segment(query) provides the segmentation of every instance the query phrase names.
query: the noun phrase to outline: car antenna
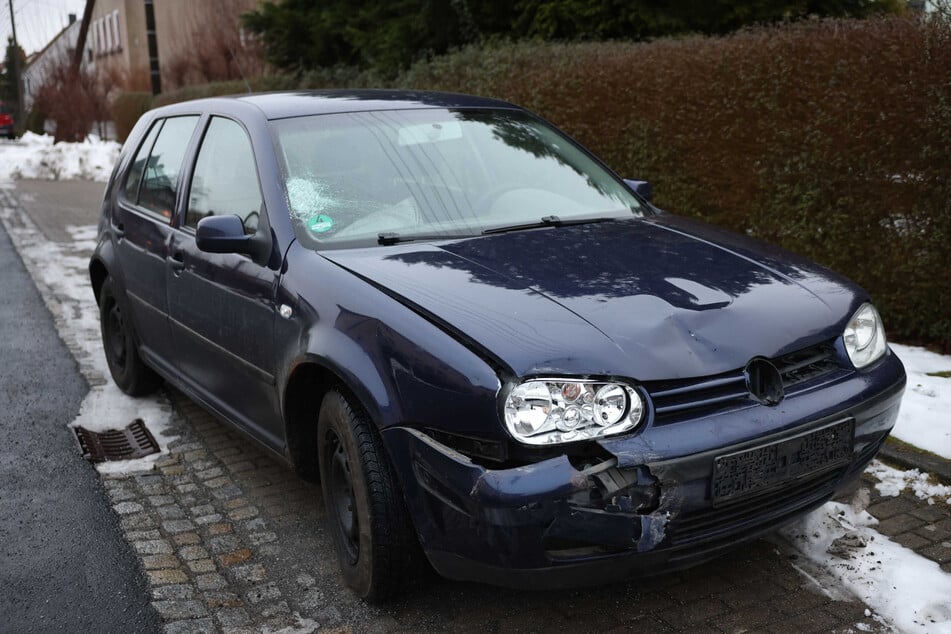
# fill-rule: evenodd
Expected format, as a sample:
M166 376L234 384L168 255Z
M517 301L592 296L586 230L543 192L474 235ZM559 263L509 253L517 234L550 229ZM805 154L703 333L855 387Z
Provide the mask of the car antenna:
M229 44L228 48L229 52L242 80L245 84L246 90L249 94L253 92L240 64L234 51L234 48Z

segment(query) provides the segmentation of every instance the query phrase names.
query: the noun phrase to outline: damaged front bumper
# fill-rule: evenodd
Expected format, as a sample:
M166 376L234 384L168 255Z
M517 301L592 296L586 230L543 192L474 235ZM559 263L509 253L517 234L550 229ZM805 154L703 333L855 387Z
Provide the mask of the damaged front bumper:
M781 408L744 409L598 442L604 459L579 461L563 455L524 466L505 469L488 469L414 428L396 427L385 429L382 436L399 474L421 543L433 567L445 577L514 587L543 589L587 585L676 570L713 558L735 545L754 538L827 501L843 484L859 475L878 450L896 420L905 378L898 364L885 390L857 375L830 390L820 390L788 399ZM823 433L841 434L848 429L846 449L816 467L762 478L759 487L735 496L717 497L713 484L715 464L724 457L774 447L782 462L799 461L804 449L798 438L826 443Z

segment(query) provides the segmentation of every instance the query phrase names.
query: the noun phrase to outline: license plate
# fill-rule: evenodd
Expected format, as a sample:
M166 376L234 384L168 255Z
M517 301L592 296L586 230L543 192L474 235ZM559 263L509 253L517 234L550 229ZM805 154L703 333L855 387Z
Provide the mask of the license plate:
M716 503L768 489L782 483L849 463L852 459L854 431L854 420L847 419L804 434L747 450L715 458L712 486L712 500Z

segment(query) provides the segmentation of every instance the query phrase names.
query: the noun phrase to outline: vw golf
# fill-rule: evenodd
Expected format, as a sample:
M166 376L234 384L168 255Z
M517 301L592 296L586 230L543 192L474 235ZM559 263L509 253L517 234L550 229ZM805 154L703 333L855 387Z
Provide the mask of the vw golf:
M865 291L828 270L767 245L653 207L647 182L622 180L581 146L538 117L509 103L468 96L418 92L357 91L246 95L188 102L152 110L141 118L124 146L105 194L90 277L100 311L104 351L116 385L131 395L144 395L166 381L312 478L319 478L343 578L359 596L383 599L406 585L406 573L425 560L445 577L528 588L548 588L607 582L682 568L718 555L822 504L866 467L895 423L906 376L900 362L889 350L880 318Z

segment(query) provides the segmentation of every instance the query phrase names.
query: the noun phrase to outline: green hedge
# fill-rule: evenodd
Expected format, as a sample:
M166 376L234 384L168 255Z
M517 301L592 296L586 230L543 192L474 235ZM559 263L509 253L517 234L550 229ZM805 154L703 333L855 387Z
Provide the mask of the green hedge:
M343 68L295 79L282 77L280 88L382 86L455 91L503 98L537 111L589 146L621 175L653 180L657 205L678 213L699 217L763 239L812 258L854 279L870 291L893 337L951 350L951 45L951 24L892 17L883 19L811 21L745 31L723 38L693 37L641 43L509 43L469 48L417 64L390 83ZM201 88L207 94L222 85Z
M112 118L115 125L117 139L120 143L124 143L139 117L152 107L152 94L147 92L120 92L114 98L111 105Z

